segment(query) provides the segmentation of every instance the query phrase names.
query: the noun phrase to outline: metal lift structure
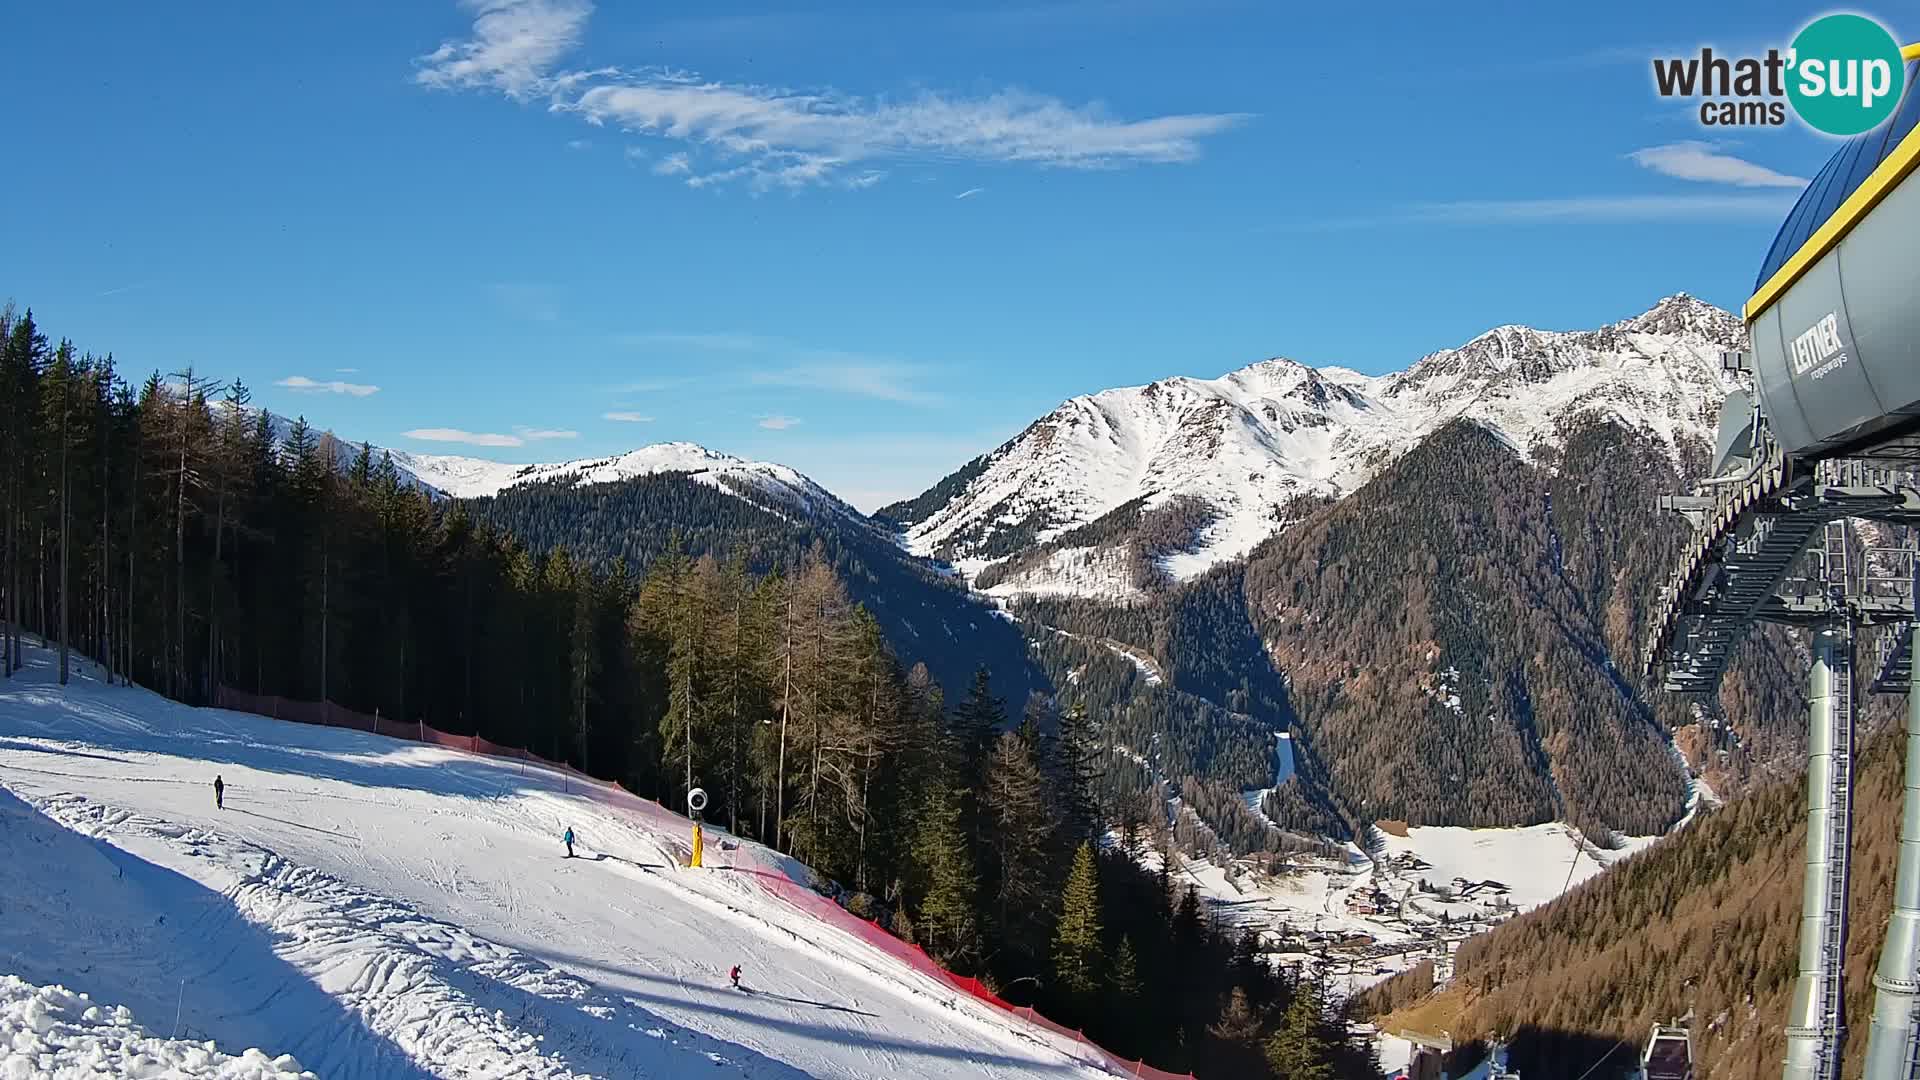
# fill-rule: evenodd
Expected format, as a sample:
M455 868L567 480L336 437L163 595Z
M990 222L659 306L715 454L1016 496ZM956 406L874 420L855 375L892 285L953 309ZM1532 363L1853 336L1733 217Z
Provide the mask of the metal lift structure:
M1908 179L1920 164L1920 45L1907 47L1906 96L1887 125L1846 142L1809 186L1777 235L1744 313L1752 353L1729 353L1723 365L1758 392L1733 391L1724 403L1711 469L1691 493L1662 500L1695 527L1658 601L1645 655L1669 691L1697 695L1713 710L1726 668L1755 624L1799 627L1810 636L1807 845L1797 980L1788 1022L1784 1080L1838 1080L1846 1030L1843 969L1850 859L1857 644L1864 634L1879 638L1870 691L1905 694L1911 684L1916 614L1915 529L1920 522L1920 257L1920 184ZM1865 1080L1920 1080L1920 694L1908 694L1905 789L1894 907L1876 976L1876 997L1867 1053Z

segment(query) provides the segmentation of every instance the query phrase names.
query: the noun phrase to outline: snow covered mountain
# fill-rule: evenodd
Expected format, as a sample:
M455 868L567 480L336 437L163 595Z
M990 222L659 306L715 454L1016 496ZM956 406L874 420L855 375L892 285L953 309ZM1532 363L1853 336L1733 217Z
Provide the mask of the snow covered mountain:
M796 510L809 516L830 513L859 519L862 515L803 474L787 466L738 458L686 442L671 442L646 446L617 455L544 464L516 465L460 456L416 454L404 451L390 451L397 467L420 483L453 498L489 497L515 486L558 481L574 485L612 483L668 472L687 473L697 480L771 510Z
M1507 325L1420 359L1404 371L1377 376L1274 357L1212 380L1179 377L1072 398L1007 443L972 462L915 500L883 509L881 515L905 527L905 543L916 553L949 561L973 576L1004 562L986 588L998 594L1072 594L1123 597L1138 587L1115 543L1139 516L1177 503L1184 536L1151 552L1161 572L1179 581L1248 551L1283 526L1299 496L1341 499L1452 419L1466 417L1488 426L1530 460L1555 446L1561 422L1588 413L1606 414L1650 435L1676 456L1687 446L1708 441L1724 390L1718 353L1743 341L1742 323L1731 313L1678 293L1643 314L1596 330L1564 332ZM1102 528L1104 516L1130 514L1129 521Z

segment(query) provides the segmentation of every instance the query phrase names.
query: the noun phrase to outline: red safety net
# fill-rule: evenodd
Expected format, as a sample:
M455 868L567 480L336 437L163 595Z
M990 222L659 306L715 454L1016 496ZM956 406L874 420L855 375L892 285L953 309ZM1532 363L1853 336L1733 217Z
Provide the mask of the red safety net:
M1051 1021L1028 1006L1015 1006L998 996L977 979L956 975L943 968L918 946L904 941L870 920L865 920L842 908L839 904L779 872L740 867L770 893L825 924L839 928L926 977L1078 1044L1089 1063L1122 1076L1161 1080L1192 1080L1191 1074L1169 1072L1116 1055L1088 1039L1084 1033Z
M943 968L918 946L902 940L870 920L862 919L779 870L735 865L734 869L750 875L764 890L820 922L846 932L935 983L962 992L997 1009L1078 1044L1087 1062L1121 1076L1158 1080L1192 1080L1191 1074L1172 1073L1115 1055L1087 1039L1085 1034L1049 1020L1029 1007L1015 1006L996 995L978 979L956 975ZM525 749L499 745L476 735L454 735L418 722L401 722L349 710L326 702L301 702L270 695L256 695L221 685L215 703L222 708L301 723L347 728L481 755L526 761L563 774L585 784L627 793L617 783L592 777L566 764L546 759Z

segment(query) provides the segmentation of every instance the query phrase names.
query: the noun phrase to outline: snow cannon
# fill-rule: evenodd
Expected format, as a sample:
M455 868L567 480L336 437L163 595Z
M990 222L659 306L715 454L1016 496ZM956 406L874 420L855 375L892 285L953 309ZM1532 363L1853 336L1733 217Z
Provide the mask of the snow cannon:
M708 804L708 797L703 788L695 787L688 791L687 800L689 815L693 820L689 867L703 867L703 830L700 816Z
M1754 379L1773 439L1788 458L1810 460L1863 453L1920 458L1920 303L1920 263L1913 239L1920 234L1920 183L1908 182L1920 159L1920 89L1920 45L1907 46L1906 95L1887 124L1844 142L1802 194L1773 241L1744 312L1751 342Z

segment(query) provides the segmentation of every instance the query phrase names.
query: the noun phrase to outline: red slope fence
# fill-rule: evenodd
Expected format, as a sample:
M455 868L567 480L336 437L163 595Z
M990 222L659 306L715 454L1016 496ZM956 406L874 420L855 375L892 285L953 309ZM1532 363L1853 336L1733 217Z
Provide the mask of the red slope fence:
M1016 1006L1002 999L978 979L957 975L945 969L917 945L904 941L874 922L852 914L833 900L782 873L742 867L769 893L818 920L833 925L886 954L908 968L1018 1018L1079 1044L1089 1061L1117 1075L1152 1080L1194 1080L1191 1073L1172 1073L1114 1054L1087 1038L1083 1032L1058 1024L1026 1006ZM502 746L476 735L454 735L419 722L407 722L361 713L326 702L297 701L272 695L257 695L222 685L217 688L215 703L219 708L305 724L345 728L394 738L426 743L457 751L534 763L591 785L626 792L617 782L602 780L522 748Z

